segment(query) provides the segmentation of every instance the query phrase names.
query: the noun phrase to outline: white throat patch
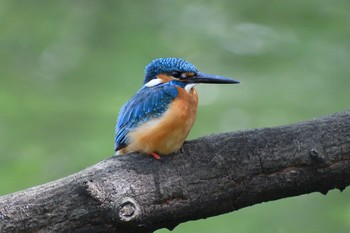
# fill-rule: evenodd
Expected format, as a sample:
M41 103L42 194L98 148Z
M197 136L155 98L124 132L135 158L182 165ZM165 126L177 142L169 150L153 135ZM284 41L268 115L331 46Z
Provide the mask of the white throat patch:
M154 78L156 79L153 79L146 83L144 86L148 87L152 87L157 85L163 82L162 81L162 80L158 78Z
M198 84L192 83L191 84L187 84L185 87L185 90L189 93L193 87L194 87Z

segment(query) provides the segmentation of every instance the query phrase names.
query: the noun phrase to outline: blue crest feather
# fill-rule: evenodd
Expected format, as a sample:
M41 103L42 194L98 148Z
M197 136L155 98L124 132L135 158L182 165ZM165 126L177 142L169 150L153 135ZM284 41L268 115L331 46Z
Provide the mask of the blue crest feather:
M198 71L196 67L190 63L182 59L178 58L159 58L154 60L146 66L145 71L145 73L144 84L155 78L158 74L165 73L163 74L174 72L172 71L187 72L196 72Z

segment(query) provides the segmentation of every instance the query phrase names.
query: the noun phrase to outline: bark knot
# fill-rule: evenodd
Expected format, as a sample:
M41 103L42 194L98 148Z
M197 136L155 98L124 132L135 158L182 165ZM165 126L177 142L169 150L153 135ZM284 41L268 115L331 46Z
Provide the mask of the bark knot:
M135 199L128 197L124 197L121 202L116 205L116 206L118 217L121 221L127 222L135 219L140 216L141 211L140 206Z
M309 152L309 156L314 162L319 163L320 163L324 161L322 157L320 155L318 151L314 148L312 148Z

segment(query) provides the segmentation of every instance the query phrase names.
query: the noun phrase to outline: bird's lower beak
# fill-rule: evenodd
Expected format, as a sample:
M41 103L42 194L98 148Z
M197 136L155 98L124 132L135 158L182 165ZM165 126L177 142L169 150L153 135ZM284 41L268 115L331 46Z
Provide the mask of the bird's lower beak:
M209 74L198 72L196 76L191 77L189 81L192 83L204 83L221 84L236 84L240 83L240 81L229 78L226 77Z

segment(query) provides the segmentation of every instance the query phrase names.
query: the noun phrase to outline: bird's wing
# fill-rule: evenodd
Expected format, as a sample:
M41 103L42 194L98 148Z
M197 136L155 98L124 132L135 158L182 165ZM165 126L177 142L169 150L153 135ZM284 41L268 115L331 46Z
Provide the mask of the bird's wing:
M145 86L138 91L121 109L118 118L116 127L115 148L116 151L120 150L128 145L128 140L127 135L129 131L135 128L144 122L160 116L167 110L168 106L176 97L178 93L176 86L172 85L169 82L164 84L160 84L156 86L150 87Z

